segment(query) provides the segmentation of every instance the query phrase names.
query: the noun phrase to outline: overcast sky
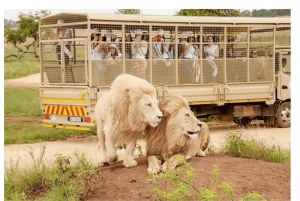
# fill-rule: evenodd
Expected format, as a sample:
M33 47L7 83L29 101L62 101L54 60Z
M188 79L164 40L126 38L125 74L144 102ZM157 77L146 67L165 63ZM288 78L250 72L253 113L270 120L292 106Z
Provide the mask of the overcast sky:
M55 14L63 12L70 12L89 13L113 13L117 11L117 9L45 9L51 11L51 14ZM12 20L17 21L18 19L18 14L21 13L27 14L30 12L34 13L36 11L41 11L41 9L5 9L4 12L4 18L8 20ZM173 15L181 9L141 9L141 14L150 15Z
M56 1L47 1L25 0L15 0L11 1L3 1L6 3L2 3L4 9L2 11L5 19L18 20L19 11L26 14L31 11L50 10L52 14L63 12L72 12L95 13L114 13L118 9L124 9L128 8L141 9L141 14L158 15L174 15L176 11L185 8L190 8L194 9L198 8L205 9L211 9L215 8L224 9L239 9L243 10L262 9L267 9L271 6L275 9L292 8L291 3L288 1L284 3L280 0L273 0L271 5L269 1L251 0L251 4L244 3L248 1L232 0L195 1L190 0L188 1L180 1L154 0L148 1L126 0L115 0L101 1L97 0L81 1L60 1L60 4ZM100 9L94 9L96 8L102 8Z

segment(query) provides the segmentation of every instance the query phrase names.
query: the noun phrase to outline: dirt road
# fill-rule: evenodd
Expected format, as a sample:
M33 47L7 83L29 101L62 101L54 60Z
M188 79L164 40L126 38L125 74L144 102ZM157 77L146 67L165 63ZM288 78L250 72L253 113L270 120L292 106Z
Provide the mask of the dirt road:
M25 167L32 164L33 161L29 153L31 152L36 160L40 158L40 153L44 145L45 149L44 159L47 164L53 164L58 155L60 155L71 157L73 162L75 161L74 153L85 155L90 163L97 164L99 160L99 151L97 147L97 136L93 136L86 138L71 138L63 141L47 142L30 144L10 145L4 146L4 158L6 168L18 163L20 167ZM289 150L291 142L290 140L291 128L271 128L259 127L254 124L249 128L244 129L243 136L249 138L254 138L264 142L266 145L271 146L275 145L279 146L283 149ZM219 149L225 141L225 137L228 132L236 132L237 128L233 124L229 126L218 126L214 125L210 127L211 140L210 147L214 149ZM119 150L118 152L119 160L122 160L122 154L125 150ZM142 147L143 153L145 153L144 144L143 140L138 142ZM135 154L137 155L140 153L136 150Z

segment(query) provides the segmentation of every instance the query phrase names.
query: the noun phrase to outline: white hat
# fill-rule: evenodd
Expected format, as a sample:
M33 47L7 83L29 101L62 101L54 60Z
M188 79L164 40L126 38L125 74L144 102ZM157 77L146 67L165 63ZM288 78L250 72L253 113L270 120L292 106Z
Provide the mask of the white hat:
M63 24L64 22L64 20L62 19L58 19L57 22L57 24Z
M142 30L140 29L136 29L135 32L135 34L139 34L142 35Z
M101 34L101 31L100 33L98 28L94 28L92 31L92 33Z
M194 37L194 34L190 33L187 35L187 38L192 37Z
M109 45L109 47L113 47L116 48L116 44L113 43Z
M157 35L162 35L160 36L164 35L164 30L162 29L158 29L157 31Z

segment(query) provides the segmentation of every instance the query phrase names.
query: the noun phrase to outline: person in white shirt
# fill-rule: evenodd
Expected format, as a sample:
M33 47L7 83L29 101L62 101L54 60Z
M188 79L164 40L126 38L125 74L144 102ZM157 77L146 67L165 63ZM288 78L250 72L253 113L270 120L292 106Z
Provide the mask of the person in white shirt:
M184 83L187 83L192 84L196 81L193 78L193 60L198 53L199 49L198 46L195 45L195 38L194 34L188 34L187 37L187 41L184 46L183 52L184 66L184 72L183 70L184 78Z
M144 40L144 38L143 33L141 29L136 29L135 32L135 38L132 43L131 46L132 55L132 59L134 59L134 64L131 69L131 74L140 77L144 79L146 78L146 70L147 64L146 57L148 50L148 45L146 40Z
M70 28L66 28L63 26L64 22L64 20L62 19L58 19L57 21L58 27L53 29L53 39L71 39L72 37L72 33ZM69 65L69 59L72 59L73 57L70 47L70 43L69 41L65 41L63 42L64 48L64 55L65 65ZM55 42L54 45L55 48L56 46L56 52L59 66L60 65L61 65L61 43L59 42Z
M117 50L116 44L112 43L111 43L108 48L109 50L105 57L105 59L112 60L111 64L115 64L115 61L113 60L118 60L122 58L122 54L119 52Z
M165 31L163 29L159 29L157 30L157 34L153 39L152 47L153 59L152 65L153 67L153 84L161 84L159 85L168 84L175 84L175 82L172 78L171 76L174 70L174 66L170 57L171 56L169 51L171 40L170 38L165 39L164 35Z
M98 68L97 69L99 76L100 85L105 85L104 80L105 67L102 60L104 59L105 55L104 51L102 46L103 46L102 38L101 34L97 28L95 28L92 33L91 36L91 55L92 65L94 65Z
M208 35L206 39L207 45L204 46L204 54L207 62L204 62L205 66L203 67L204 75L204 82L214 82L216 81L215 77L217 76L218 72L217 66L215 62L213 61L219 57L219 49L218 45L214 44L214 40L212 35Z
M164 45L164 30L162 29L158 29L157 31L157 35L153 41L153 59L162 59L168 55L164 54L164 49L163 51Z

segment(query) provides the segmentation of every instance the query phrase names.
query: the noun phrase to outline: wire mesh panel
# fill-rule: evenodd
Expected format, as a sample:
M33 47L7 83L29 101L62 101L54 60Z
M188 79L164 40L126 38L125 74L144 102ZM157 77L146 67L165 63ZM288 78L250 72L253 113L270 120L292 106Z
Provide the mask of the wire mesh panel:
M274 28L250 27L250 34L249 55L249 80L250 82L255 81L272 81L275 70L272 57L273 57L274 45Z
M276 28L275 35L275 45L279 47L290 47L291 45L291 27L279 27L281 28Z
M225 67L224 58L225 32L225 28L223 27L203 27L203 31L202 42L203 42L202 49L202 58L203 58L202 62L203 66L202 70L203 74L203 83L224 83L225 81Z
M226 42L225 40L226 45L226 49L224 52L224 57L226 57L226 82L246 82L247 80L247 76L248 72L247 68L248 54L248 27L227 27L226 30L227 30L226 35Z
M200 61L199 63L201 48L201 40L200 42L201 34L201 27L191 26L178 26L178 42L179 44L177 45L178 51L178 78L179 84L191 84L200 83Z
M150 64L149 59L150 55L149 42L149 26L147 25L125 25L123 36L124 36L124 41L123 43L125 59L125 72L132 75L148 80L149 82L151 78L150 71Z
M176 84L176 72L175 57L176 53L175 46L176 37L175 32L175 26L153 26L151 31L152 41L151 47L152 55L152 84L157 85Z
M153 20L140 22L131 19L127 21L117 16L107 19L86 19L85 15L62 14L61 16L50 17L42 20L43 25L41 29L42 80L44 83L85 85L94 86L109 86L120 73L128 73L145 79L155 85L222 83L271 81L274 73L273 55L276 47L290 46L290 27L258 24L254 26L246 22L236 25L225 23L207 22L202 24L201 20L193 25L180 20L168 23ZM265 78L257 78L256 74L261 71ZM256 52L258 57L251 58ZM59 21L62 16L63 22ZM203 17L204 21L208 19ZM74 17L74 21L70 18Z
M60 84L64 84L71 85L75 83L78 84L86 84L87 73L86 58L85 60L86 50L86 43L87 33L85 25L78 26L64 25L62 21L58 20L59 24L52 27L41 28L41 61L42 83Z

